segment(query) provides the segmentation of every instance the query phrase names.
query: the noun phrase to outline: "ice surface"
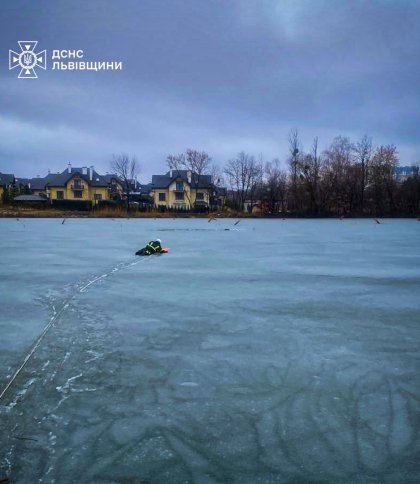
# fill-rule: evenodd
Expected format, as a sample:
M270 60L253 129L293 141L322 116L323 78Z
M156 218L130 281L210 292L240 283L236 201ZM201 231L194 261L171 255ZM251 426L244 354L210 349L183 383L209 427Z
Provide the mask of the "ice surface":
M6 474L14 482L112 482L371 483L420 482L420 355L420 223L414 220L385 220L379 226L370 220L244 220L234 227L235 220L175 219L147 220L76 219L60 220L1 220L0 257L0 394L32 350L32 355L0 401L0 478ZM139 259L132 254L149 240L160 237L171 254Z

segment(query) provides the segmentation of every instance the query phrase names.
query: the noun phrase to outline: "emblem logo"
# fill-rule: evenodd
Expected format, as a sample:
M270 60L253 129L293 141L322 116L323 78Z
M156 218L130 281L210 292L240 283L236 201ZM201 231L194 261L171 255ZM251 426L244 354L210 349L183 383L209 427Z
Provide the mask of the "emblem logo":
M12 50L9 50L9 70L13 69L17 67L22 67L18 76L20 78L36 78L38 77L35 71L36 66L46 70L46 49L38 53L35 53L35 49L38 42L36 41L18 41L21 50L20 54Z

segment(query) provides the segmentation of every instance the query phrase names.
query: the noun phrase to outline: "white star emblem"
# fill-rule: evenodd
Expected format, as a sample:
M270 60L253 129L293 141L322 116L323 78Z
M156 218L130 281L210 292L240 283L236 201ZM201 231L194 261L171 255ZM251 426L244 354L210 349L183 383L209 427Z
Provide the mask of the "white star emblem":
M38 53L35 53L35 48L38 42L36 41L18 41L21 50L20 54L12 50L9 50L9 70L13 69L19 66L21 68L18 78L36 78L38 77L35 71L35 67L39 67L46 70L46 49Z

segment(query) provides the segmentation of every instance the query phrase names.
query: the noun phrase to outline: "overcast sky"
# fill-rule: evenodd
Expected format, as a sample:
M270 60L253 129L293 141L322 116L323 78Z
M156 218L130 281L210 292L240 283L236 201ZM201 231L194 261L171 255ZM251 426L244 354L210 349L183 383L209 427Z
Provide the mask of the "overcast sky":
M317 135L323 148L339 133L356 139L368 132L376 144L396 144L402 165L420 160L420 1L363 1L203 0L97 0L47 1L0 0L0 172L30 177L63 170L69 161L75 166L94 165L99 172L108 172L112 155L124 152L136 155L142 167L139 181L148 182L152 175L166 172L166 156L189 147L208 151L215 162L221 165L241 150L267 158L287 158L287 140L290 129L298 127L305 148L309 148L313 137ZM39 79L17 79L18 69L8 70L8 50L20 51L17 40L38 40L36 51L47 49L48 70L37 69ZM122 61L123 71L52 71L52 49L83 49L85 61Z

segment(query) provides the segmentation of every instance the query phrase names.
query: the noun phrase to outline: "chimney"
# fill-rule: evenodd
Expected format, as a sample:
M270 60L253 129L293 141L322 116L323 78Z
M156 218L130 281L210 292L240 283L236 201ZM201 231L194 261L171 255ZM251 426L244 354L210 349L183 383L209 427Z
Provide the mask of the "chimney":
M52 173L51 172L49 168L48 170L48 174Z
M90 167L89 174L89 178L91 182L93 178L93 170L94 168L92 164Z
M188 170L187 175L187 179L189 184L191 185L191 172L192 171Z
M82 167L82 173L83 175L87 175L87 167Z
M68 166L68 173L71 174L71 164L69 161Z

